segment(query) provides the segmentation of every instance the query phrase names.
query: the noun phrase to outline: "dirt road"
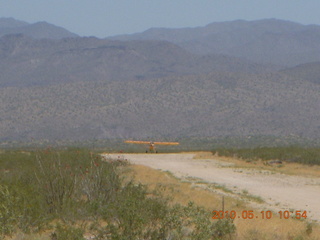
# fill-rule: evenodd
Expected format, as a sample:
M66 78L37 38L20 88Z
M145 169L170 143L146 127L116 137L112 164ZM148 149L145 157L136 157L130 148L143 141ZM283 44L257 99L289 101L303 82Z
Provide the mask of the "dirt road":
M151 167L155 169L159 169L172 172L176 176L181 178L190 177L200 178L208 182L223 185L229 189L239 193L246 191L250 194L259 196L266 202L259 206L267 210L286 210L293 211L300 210L308 212L308 219L320 221L320 178L311 178L296 176L291 176L263 170L233 168L232 164L215 159L194 159L194 154L108 154L106 157L116 158L123 157L134 164L139 164Z

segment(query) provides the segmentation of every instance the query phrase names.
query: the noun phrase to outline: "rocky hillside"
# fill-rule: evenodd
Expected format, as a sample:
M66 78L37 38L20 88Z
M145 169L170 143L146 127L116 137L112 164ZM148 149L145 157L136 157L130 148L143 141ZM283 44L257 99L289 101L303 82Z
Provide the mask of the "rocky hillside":
M120 138L151 138L164 137L175 138L180 137L231 136L287 136L319 138L320 134L320 100L319 96L320 85L314 83L293 78L283 74L261 74L212 73L203 75L172 77L147 80L100 82L81 82L24 88L16 87L0 88L1 115L0 129L2 141L40 139L63 139L78 140Z

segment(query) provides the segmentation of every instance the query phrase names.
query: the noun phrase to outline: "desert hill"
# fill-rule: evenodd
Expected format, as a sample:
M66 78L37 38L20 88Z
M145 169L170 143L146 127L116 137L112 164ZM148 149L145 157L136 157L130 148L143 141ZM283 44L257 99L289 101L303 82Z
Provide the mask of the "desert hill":
M319 84L292 78L283 74L264 74L212 73L207 75L185 76L177 76L155 79L129 81L95 82L81 82L24 88L16 87L0 88L1 116L0 127L1 141L40 139L57 140L61 139L78 140L118 138L163 138L221 136L289 136L313 138L318 138L320 134L319 122L320 114Z
M313 63L308 63L299 65L291 68L285 69L280 72L282 72L288 75L293 76L296 78L302 79L303 80L312 82L320 84L320 62L311 62Z

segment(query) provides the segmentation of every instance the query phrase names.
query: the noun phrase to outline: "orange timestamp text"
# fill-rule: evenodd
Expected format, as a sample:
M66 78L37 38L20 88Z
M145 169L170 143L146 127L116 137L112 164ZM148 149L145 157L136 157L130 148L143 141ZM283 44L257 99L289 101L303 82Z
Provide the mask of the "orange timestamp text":
M246 210L238 211L238 212L234 210L228 211L219 211L215 210L213 211L212 212L212 219L237 219L235 218L242 219L272 219L273 217L277 217L281 219L306 219L307 217L307 211L298 210L294 211L287 211L289 210L282 211L278 211L278 214L274 214L271 210L265 211L255 212L252 210Z

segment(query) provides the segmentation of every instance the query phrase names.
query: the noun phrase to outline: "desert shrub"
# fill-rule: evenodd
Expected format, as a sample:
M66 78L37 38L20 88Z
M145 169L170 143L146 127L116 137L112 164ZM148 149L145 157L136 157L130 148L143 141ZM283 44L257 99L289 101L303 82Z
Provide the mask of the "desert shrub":
M271 160L276 159L284 161L295 162L312 165L320 165L320 148L304 148L296 146L289 147L265 147L246 149L217 149L212 152L217 153L222 156L229 156L236 157L247 160L255 160L259 159L264 160Z
M12 233L14 229L14 227L17 221L16 211L15 207L18 199L15 198L10 192L7 186L1 185L0 186L0 238L1 238L6 235Z
M210 239L219 239L226 236L231 236L235 231L235 226L231 220L220 220L217 222L212 222L210 212L191 203L187 206L183 206L178 204L171 206L161 198L154 197L152 198L146 197L144 186L128 184L130 185L125 187L131 189L125 192L126 197L120 196L119 200L116 205L111 208L105 215L106 219L109 223L106 227L99 230L98 239L106 239L107 235L111 239L115 240L136 239L197 239L201 240Z
M68 221L73 221L94 216L93 206L95 205L95 211L103 203L109 202L121 186L121 179L117 172L118 166L124 165L118 161L114 162L103 162L99 156L92 154L88 151L80 149L75 149L64 151L55 151L47 149L45 150L25 153L16 151L10 151L0 154L0 169L4 169L7 171L0 171L0 186L6 186L1 189L2 198L7 200L1 202L1 211L2 217L0 221L4 221L7 223L14 221L15 225L25 232L38 230L46 224L54 219L59 218ZM3 233L11 233L11 229L4 230L5 226L9 226L9 224L2 224L3 228ZM15 215L11 216L13 205L14 204ZM10 206L10 211L5 210ZM14 220L12 216L18 216Z
M45 199L47 207L47 211L65 219L86 217L90 214L98 214L97 209L101 205L111 201L115 196L121 185L121 180L117 170L119 166L124 164L118 161L110 162L103 162L100 156L95 155L84 152L76 151L73 155L68 152L63 152L60 154L53 153L49 156L42 155L37 157L38 162L36 175L37 185L41 194Z
M163 219L167 211L168 211L166 201L161 198L156 196L148 197L146 187L140 184L136 185L132 182L130 182L124 186L118 194L116 200L107 206L106 205L103 211L103 217L109 223L103 231L100 231L100 236L110 235L112 239L154 239L162 234L163 223Z
M166 225L171 227L169 234L172 239L192 239L196 240L205 239L221 239L227 236L231 238L235 232L236 228L231 219L225 219L212 222L210 212L201 207L197 206L190 202L187 206L175 205L169 215Z
M54 232L51 235L51 240L85 240L84 236L83 238L84 230L78 227L74 227L69 225L65 225L57 224L57 225Z

